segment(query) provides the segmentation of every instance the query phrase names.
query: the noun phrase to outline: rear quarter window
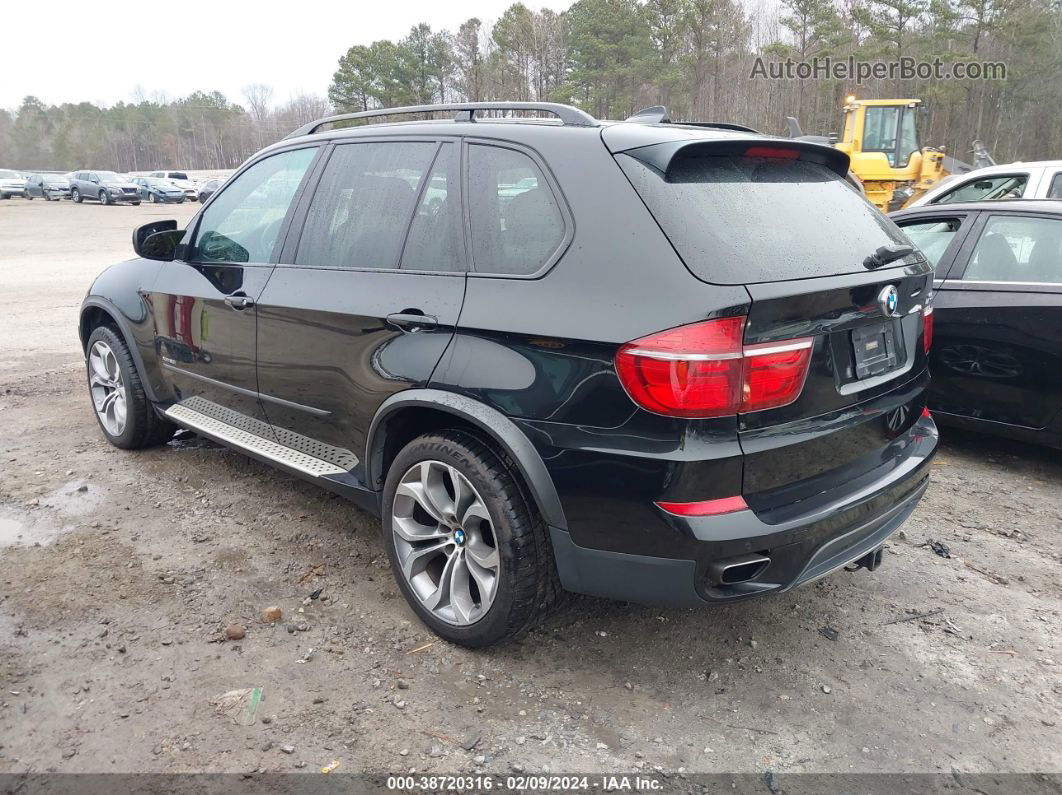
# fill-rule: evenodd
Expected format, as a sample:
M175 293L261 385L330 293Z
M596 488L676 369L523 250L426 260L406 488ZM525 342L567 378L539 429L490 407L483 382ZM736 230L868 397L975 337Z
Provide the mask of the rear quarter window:
M882 246L908 242L898 228L864 199L843 178L825 166L802 160L733 156L692 156L672 162L666 174L629 154L619 154L616 159L666 235L694 275L707 282L722 284L758 283L864 272L862 260Z
M473 144L468 147L469 210L474 268L475 272L502 275L525 276L536 273L554 257L565 238L565 224L558 202L537 164L526 154L512 149L482 144Z

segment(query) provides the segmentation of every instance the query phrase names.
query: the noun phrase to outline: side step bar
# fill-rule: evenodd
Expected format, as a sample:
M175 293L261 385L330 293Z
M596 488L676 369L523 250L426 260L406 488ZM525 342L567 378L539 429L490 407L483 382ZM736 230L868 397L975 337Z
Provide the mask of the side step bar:
M222 443L244 451L252 455L314 478L348 474L347 470L329 462L281 444L180 404L174 404L164 412L165 416L180 426Z

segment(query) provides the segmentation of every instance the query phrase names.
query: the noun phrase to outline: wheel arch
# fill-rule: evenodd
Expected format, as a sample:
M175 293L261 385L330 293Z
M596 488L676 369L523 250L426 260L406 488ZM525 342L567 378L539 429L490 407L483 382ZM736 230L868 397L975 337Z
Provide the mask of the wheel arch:
M440 390L419 388L406 390L391 396L378 409L371 422L367 436L365 466L366 483L372 489L382 489L389 462L397 452L396 446L402 445L421 432L448 427L466 427L484 434L512 460L547 524L563 530L568 530L563 510L555 485L540 455L526 435L507 417L491 407L470 398Z
M134 337L122 313L113 303L99 296L91 296L82 303L79 319L79 334L82 350L87 355L88 340L94 330L101 325L109 325L115 327L121 336L137 368L141 383L148 398L153 402L157 401L157 396L147 375L147 371Z

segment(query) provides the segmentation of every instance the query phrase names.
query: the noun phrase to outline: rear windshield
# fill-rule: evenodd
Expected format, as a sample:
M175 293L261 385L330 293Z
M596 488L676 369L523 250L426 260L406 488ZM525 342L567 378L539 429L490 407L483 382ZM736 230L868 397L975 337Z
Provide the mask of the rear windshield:
M841 177L823 165L801 160L731 156L695 156L673 161L666 175L628 154L619 154L617 160L687 266L699 279L716 284L742 284L806 278L865 271L861 261L881 246L908 243L901 232Z
M187 174L183 172L169 172L168 176L171 179L188 180Z

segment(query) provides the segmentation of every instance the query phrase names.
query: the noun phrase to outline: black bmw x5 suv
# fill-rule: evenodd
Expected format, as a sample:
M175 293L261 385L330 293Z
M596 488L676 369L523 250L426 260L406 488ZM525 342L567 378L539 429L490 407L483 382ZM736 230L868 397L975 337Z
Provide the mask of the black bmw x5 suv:
M164 444L181 426L319 484L378 514L396 579L414 611L440 636L471 647L497 643L529 627L568 591L655 604L704 605L783 591L853 563L876 568L884 541L907 518L924 492L938 434L925 406L932 270L897 228L846 183L848 158L831 147L761 135L732 125L671 124L661 108L618 122L601 122L572 107L542 103L479 103L351 114L315 122L251 158L181 231L174 222L154 222L134 232L135 259L108 268L92 285L79 316L91 397L103 434L122 449ZM412 112L448 119L364 124Z

